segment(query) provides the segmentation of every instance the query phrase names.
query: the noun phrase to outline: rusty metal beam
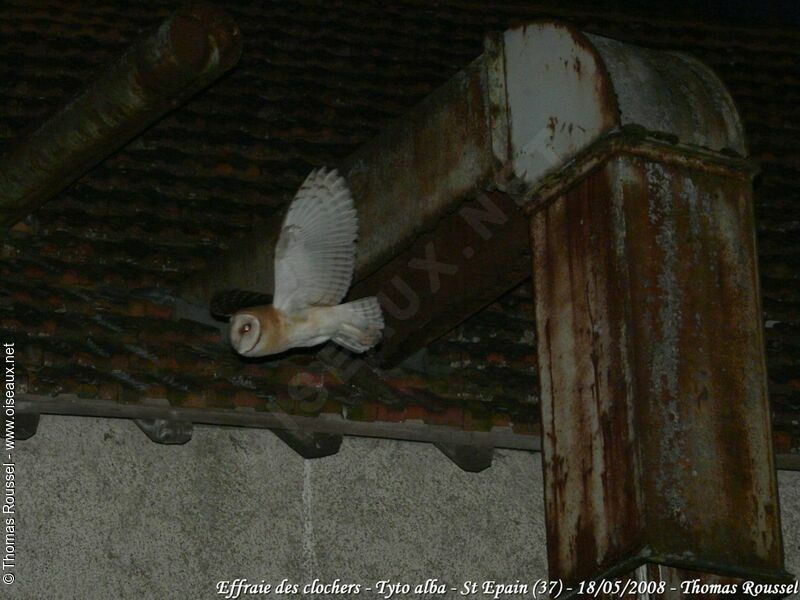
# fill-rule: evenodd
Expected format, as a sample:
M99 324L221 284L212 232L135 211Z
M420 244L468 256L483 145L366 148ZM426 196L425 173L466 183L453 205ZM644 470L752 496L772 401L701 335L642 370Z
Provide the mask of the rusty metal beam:
M76 95L29 134L11 143L0 159L0 225L9 225L19 220L139 134L234 66L240 57L242 44L240 32L233 20L222 10L205 4L195 4L174 13L155 30L136 43Z
M377 295L383 308L387 328L381 346L368 358L371 363L395 364L444 334L503 294L528 278L530 269L530 252L526 218L512 197L500 192L491 192L463 202L457 210L444 216L434 228L418 236L409 247L374 273L358 282L352 289L352 298Z
M572 582L622 574L641 564L656 564L708 574L732 575L759 581L789 581L784 569L763 355L748 164L725 175L678 164L668 152L659 161L622 149L558 198L544 200L532 212L533 265L539 347L549 563L552 576Z
M442 217L456 208L466 196L482 189L490 182L494 167L485 93L485 68L480 60L458 74L404 117L381 133L338 166L350 185L359 219L359 240L356 261L356 282L370 274L411 244L421 231L435 226ZM214 266L188 283L184 290L185 297L205 305L221 290L238 289L272 294L274 282L274 249L283 216L276 216L251 235L241 240Z
M527 219L508 195L485 196L498 165L493 146L487 63L483 56L406 115L339 165L351 188L359 218L359 241L353 297L376 293L383 299L388 331L380 350L369 359L382 365L397 362L444 333L528 276ZM269 293L273 290L274 248L282 218L276 215L255 233L241 241L215 265L188 283L182 295L191 302L207 306L217 293L230 288Z
M353 297L376 293L384 302L388 330L383 343L369 360L382 366L392 366L461 322L526 278L526 222L518 207L542 186L564 181L566 168L580 154L619 129L636 130L741 153L738 117L729 100L723 111L705 113L694 102L718 82L700 63L689 62L694 78L680 83L687 102L670 104L669 74L688 61L680 56L645 52L638 58L645 69L656 69L666 63L665 76L653 79L648 86L612 86L608 73L624 73L628 65L624 44L601 38L586 38L565 26L542 22L488 38L485 53L402 118L339 165L352 190L359 216L360 232ZM238 242L219 262L187 284L181 295L190 302L206 307L218 291L233 289L270 293L273 287L274 248L282 218L277 214L250 236ZM717 118L715 135L702 140L694 127L685 126L689 119ZM648 93L648 105L659 108L655 118L636 99L639 92ZM564 58L555 56L564 48L571 53ZM559 92L572 85L567 97Z

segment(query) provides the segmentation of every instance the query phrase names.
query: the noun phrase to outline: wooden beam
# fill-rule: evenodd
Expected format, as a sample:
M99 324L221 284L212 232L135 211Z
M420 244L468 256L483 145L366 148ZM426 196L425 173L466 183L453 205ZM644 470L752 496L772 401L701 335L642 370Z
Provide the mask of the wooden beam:
M215 409L188 409L174 408L162 403L142 406L112 403L104 401L81 398L72 395L51 397L21 394L19 398L17 428L19 433L21 422L25 438L17 435L17 439L26 439L34 434L39 423L39 414L53 414L135 419L141 416L153 419L177 419L206 424L276 429L280 426L305 432L448 444L484 448L491 447L539 452L541 448L541 437L539 433L515 433L506 429L497 429L487 432L476 432L464 431L450 427L424 424L416 422L358 422L340 418L300 417L294 416L288 421L272 413ZM797 452L776 453L776 467L781 470L800 470Z
M536 451L540 450L540 439L538 435L516 433L510 427L496 428L489 431L468 431L448 426L429 425L418 421L407 422L357 421L338 416L315 417L267 411L172 407L161 401L135 405L78 397L73 395L43 396L25 393L17 396L17 412L33 415L46 414L72 415L134 419L139 418L189 421L195 423L289 430L303 432L380 438L476 447L503 448Z

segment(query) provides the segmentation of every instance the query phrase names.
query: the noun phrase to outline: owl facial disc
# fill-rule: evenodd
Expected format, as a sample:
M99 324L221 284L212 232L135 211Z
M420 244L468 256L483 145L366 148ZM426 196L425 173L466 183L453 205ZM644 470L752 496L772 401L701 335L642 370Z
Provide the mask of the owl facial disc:
M247 355L255 349L261 337L261 326L259 320L253 315L246 313L238 313L231 318L230 335L230 340L233 347L239 354Z

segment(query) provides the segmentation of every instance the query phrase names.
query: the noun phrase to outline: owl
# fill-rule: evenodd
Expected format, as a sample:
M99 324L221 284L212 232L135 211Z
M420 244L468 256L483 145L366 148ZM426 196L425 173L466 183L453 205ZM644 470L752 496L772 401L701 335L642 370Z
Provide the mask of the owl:
M321 168L313 171L303 183L292 202L283 223L275 249L274 278L274 292L271 303L252 306L233 313L230 319L230 343L236 352L246 357L258 357L277 354L293 348L315 346L330 340L353 352L362 353L376 345L381 339L384 323L380 305L374 296L341 304L353 277L357 231L357 216L348 186L335 170ZM248 293L240 293L239 301L248 297Z

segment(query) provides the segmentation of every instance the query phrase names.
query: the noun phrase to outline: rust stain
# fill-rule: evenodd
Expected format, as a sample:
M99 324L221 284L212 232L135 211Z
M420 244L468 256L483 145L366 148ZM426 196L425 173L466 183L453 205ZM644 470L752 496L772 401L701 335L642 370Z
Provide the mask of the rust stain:
M691 173L678 165L658 167L643 158L628 161L632 177L629 190L642 189L649 191L639 204L629 203L628 215L637 244L631 246L632 292L637 348L641 348L637 370L640 395L654 399L641 405L644 425L660 442L658 454L648 449L645 489L660 502L650 502L655 538L664 552L678 553L689 545L697 556L713 556L715 562L737 564L745 555L751 565L761 568L774 567L780 558L778 520L769 516L776 501L773 474L754 465L770 465L770 443L758 314L757 279L753 266L752 221L737 210L743 183L711 174ZM700 506L711 501L707 481L715 481L716 511L707 511ZM769 532L769 541L762 538L762 531ZM752 523L753 531L741 524ZM710 536L709 531L725 532Z
M627 343L622 328L625 286L624 266L615 261L615 232L611 224L612 215L598 198L610 197L609 183L604 172L596 172L581 185L533 217L532 226L537 313L548 315L541 337L539 374L542 381L542 420L552 439L543 439L551 568L553 574L574 582L604 570L637 549L641 524L636 495L618 493L620 489L632 489L638 470L626 380L621 350Z
M699 571L712 563L755 573L782 574L782 557L763 364L749 184L737 176L701 171L677 162L657 163L648 157L618 153L587 174L577 185L531 215L540 375L548 541L551 576L574 582L592 576L640 554L650 552L657 560L695 562Z

